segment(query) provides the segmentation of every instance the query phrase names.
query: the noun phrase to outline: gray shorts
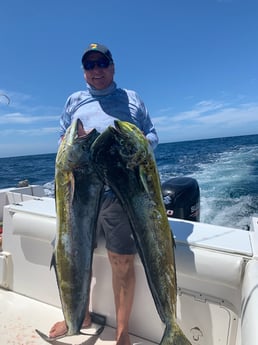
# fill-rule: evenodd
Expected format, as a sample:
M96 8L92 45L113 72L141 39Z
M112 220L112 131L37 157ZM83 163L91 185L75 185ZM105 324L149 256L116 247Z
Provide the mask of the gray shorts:
M97 234L99 235L103 232L105 237L106 243L106 249L112 252L119 254L128 255L137 253L137 251L133 237L130 223L128 218L119 201L116 197L112 191L106 191L103 196L97 223Z

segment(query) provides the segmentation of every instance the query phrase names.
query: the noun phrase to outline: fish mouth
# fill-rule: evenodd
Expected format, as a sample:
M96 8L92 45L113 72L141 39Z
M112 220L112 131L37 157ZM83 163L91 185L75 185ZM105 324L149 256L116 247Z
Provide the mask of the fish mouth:
M121 133L121 130L119 124L117 120L114 120L114 125L109 126L110 131L114 133L118 133L117 132Z
M124 133L123 125L122 124L127 122L117 121L119 120L114 120L114 126L113 128L118 132L121 134Z
M82 134L77 134L77 138L80 139L86 138L90 133L93 129L91 130L86 132Z
M114 120L114 126L110 126L109 129L111 132L111 133L115 134L119 134L122 138L128 138L128 133L125 133L125 132L120 122L122 121Z
M82 122L78 117L76 129L76 138L78 139L82 139L86 137L92 132L93 128L89 130L85 130Z
M78 130L77 133L76 139L81 140L79 139L84 139L94 133L95 129L93 128L89 130L84 130L83 128L83 132L81 129L80 132Z

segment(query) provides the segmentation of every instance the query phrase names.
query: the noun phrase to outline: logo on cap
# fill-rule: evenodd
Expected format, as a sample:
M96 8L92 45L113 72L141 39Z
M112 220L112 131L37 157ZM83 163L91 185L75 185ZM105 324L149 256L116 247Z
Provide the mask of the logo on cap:
M94 43L94 44L89 45L91 46L91 49L97 49L97 44Z

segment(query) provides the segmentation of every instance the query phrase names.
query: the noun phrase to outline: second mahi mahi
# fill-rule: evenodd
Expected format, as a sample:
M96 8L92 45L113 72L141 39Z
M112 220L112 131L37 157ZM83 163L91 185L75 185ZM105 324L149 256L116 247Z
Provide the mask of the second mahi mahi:
M176 301L177 295L176 272L173 245L173 239L163 202L158 171L156 165L152 149L144 135L135 125L120 121L115 121L115 127L111 126L97 138L91 147L92 156L96 169L115 193L122 204L129 217L138 251L143 264L150 289L160 318L165 325L165 330L160 345L191 345L176 322Z

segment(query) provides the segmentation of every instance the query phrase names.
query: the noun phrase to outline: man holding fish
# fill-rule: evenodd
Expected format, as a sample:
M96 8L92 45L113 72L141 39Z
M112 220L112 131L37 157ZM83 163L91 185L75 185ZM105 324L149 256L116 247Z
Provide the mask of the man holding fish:
M89 45L82 57L82 63L87 89L73 93L68 99L60 120L60 139L64 136L69 126L78 119L82 120L83 127L81 135L89 132L94 128L101 134L109 126L114 124L114 120L126 121L135 125L140 129L154 149L158 143L158 136L143 102L135 91L118 88L114 80L115 67L112 55L108 48L98 43L94 43ZM131 226L127 215L109 186L105 186L105 191L101 203L97 224L97 232L104 231L107 251L111 266L117 326L116 345L131 345L128 331L128 325L134 297L135 280L134 265L134 258L137 251L133 238ZM67 330L66 321L59 321L50 329L49 337L55 338L65 334ZM91 322L90 314L87 309L83 324L83 328L90 326Z

